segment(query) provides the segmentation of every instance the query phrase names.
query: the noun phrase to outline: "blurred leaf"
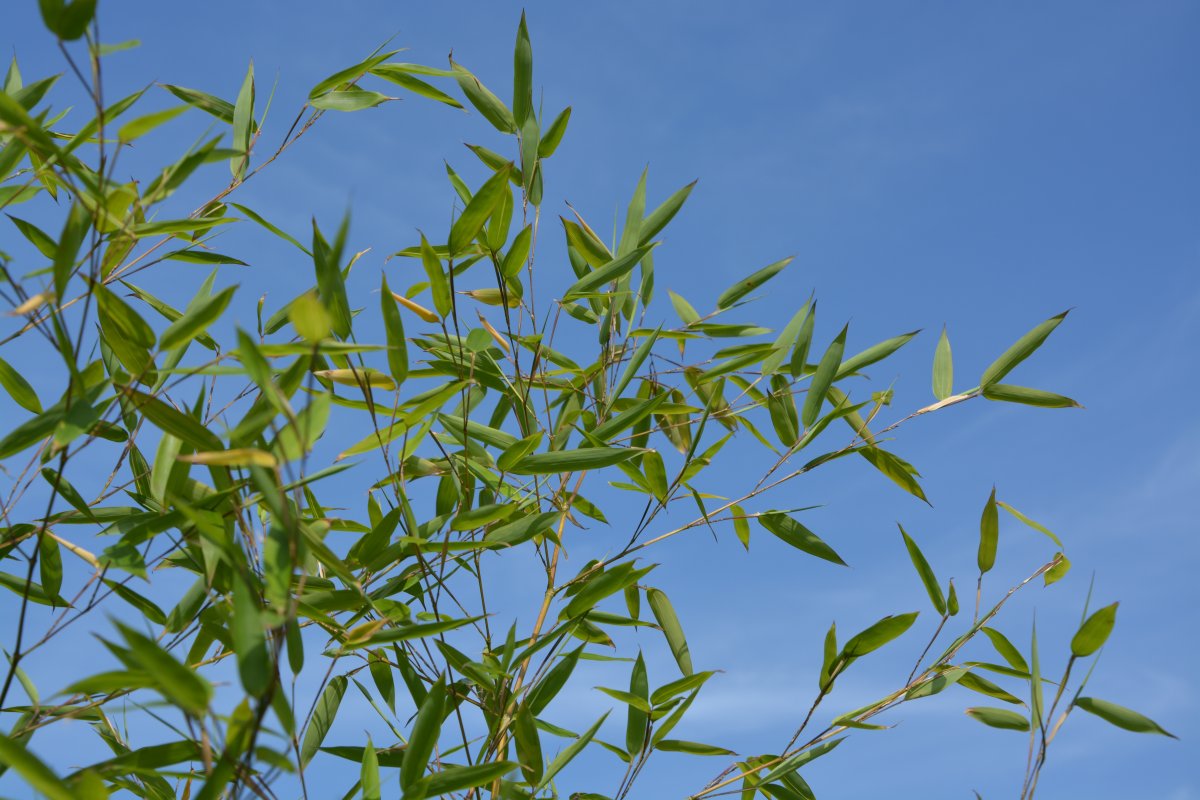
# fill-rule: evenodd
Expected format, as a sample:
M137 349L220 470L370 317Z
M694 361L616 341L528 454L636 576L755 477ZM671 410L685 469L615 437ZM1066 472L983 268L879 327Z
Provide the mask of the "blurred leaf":
M1025 731L1030 731L1030 721L1020 713L1007 709L992 707L974 707L966 709L967 715L991 727L1010 730Z
M1137 712L1119 705L1101 699L1088 697L1078 697L1073 705L1095 715L1116 726L1130 731L1142 733L1155 733L1178 739L1175 735L1168 732L1151 719Z
M1071 640L1071 652L1074 657L1080 658L1092 655L1104 645L1114 628L1118 603L1114 603L1096 611L1081 625Z
M1083 408L1080 404L1068 397L1041 390L1005 384L992 383L985 386L982 391L982 395L987 399L996 401L1009 402L1048 408Z
M0 734L0 762L11 768L34 790L50 800L77 800L77 796L73 789L69 787L43 762L28 751L22 741Z
M44 410L37 396L36 392L24 377L6 361L0 358L0 383L14 401L23 408L36 414L41 414Z

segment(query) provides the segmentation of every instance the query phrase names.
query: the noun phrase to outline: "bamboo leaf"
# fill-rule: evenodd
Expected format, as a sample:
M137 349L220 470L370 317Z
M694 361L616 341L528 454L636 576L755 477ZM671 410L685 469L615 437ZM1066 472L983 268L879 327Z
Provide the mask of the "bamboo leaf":
M1102 647L1110 635L1115 625L1118 603L1114 603L1100 609L1091 615L1080 627L1072 638L1070 647L1073 656L1079 658L1090 656Z
M964 713L990 727L1020 731L1030 731L1030 721L1024 715L1008 709L992 707L974 707L966 709Z
M953 365L951 348L946 329L944 326L936 347L934 356L932 385L935 398L939 401L945 400L953 394Z
M694 673L690 652L681 624L666 594L657 588L651 588L646 591L647 601L655 618L663 632L674 657L681 671L686 677Z
M1065 318L1070 311L1065 311L1036 326L1023 336L990 365L984 372L980 380L980 387L985 389L999 381L1037 350L1046 339Z
M814 372L801 412L801 419L805 428L811 427L818 417L828 390L840 366L848 328L847 324L829 346Z
M932 569L917 545L901 526L899 526L905 545L911 560L927 592L932 603L939 614L945 615L947 611L946 600L940 585Z
M806 553L843 566L847 565L833 549L806 527L785 513L777 511L770 511L758 515L758 521L763 527L786 543Z
M995 562L998 543L998 519L997 502L995 496L995 487L993 487L990 495L981 515L980 532L980 540L978 549L977 562L981 575L991 570Z
M717 308L726 309L751 292L772 278L785 268L795 257L789 257L773 263L745 277L724 291L717 299Z
M1074 701L1075 706L1095 715L1116 726L1130 731L1142 733L1155 733L1177 739L1178 737L1168 732L1151 719L1135 711L1108 701L1089 697L1079 697Z

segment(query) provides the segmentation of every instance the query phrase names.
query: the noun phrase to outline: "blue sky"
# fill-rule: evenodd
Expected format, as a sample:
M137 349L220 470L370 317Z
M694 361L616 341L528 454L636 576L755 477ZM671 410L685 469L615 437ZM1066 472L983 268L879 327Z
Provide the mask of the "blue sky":
M933 509L909 499L862 464L836 463L797 485L780 505L826 504L810 520L853 566L837 572L757 538L747 555L731 537L681 537L658 553L656 579L680 608L699 667L726 670L702 694L685 736L753 753L777 747L811 700L822 634L833 616L846 632L884 615L927 605L894 529L899 519L934 557L938 574L972 582L978 512L990 489L1064 537L1076 570L1059 585L1018 596L1002 628L1023 642L1036 609L1046 659L1058 666L1094 572L1098 602L1121 601L1118 624L1088 693L1138 708L1183 738L1178 742L1126 733L1079 714L1053 749L1042 783L1044 797L1200 799L1195 763L1200 705L1198 623L1200 424L1187 409L1200 390L1195 343L1200 335L1200 153L1200 107L1195 98L1200 7L1186 2L1104 3L529 3L537 84L549 115L568 103L575 109L566 140L547 168L545 215L562 212L567 199L604 232L648 163L651 203L697 177L701 182L656 257L661 315L668 287L706 309L735 278L790 253L797 259L738 319L777 327L814 290L820 301L819 341L851 321L851 350L917 327L925 332L872 377L883 386L895 379L897 411L930 403L929 368L938 329L946 323L964 382L1034 323L1070 307L1073 314L1013 380L1073 396L1086 411L1043 411L976 401L918 421L901 432L894 448L922 471ZM275 137L316 80L359 59L392 34L409 60L441 66L448 51L503 95L510 80L512 40L521 5L508 2L433 4L363 2L346 9L315 2L102 3L102 35L107 42L138 38L142 47L109 59L111 84L129 91L153 79L233 97L252 56L262 98L276 74ZM374 247L361 286L369 291L387 252L412 243L414 229L444 229L450 200L442 159L477 181L482 177L461 142L503 145L479 117L409 97L376 110L326 118L289 154L247 187L242 200L290 231L303 232L312 214L331 227L349 205L354 215L352 248ZM857 736L811 769L810 781L821 796L1012 797L1024 766L1024 738L985 728L960 714L975 698L962 693L905 707L898 730ZM281 302L311 282L311 267L283 248L235 232L257 256L257 269L221 277ZM0 47L17 55L28 78L62 68L30 1L8 12ZM882 656L848 677L829 710L848 710L883 692L915 654ZM680 797L717 769L666 755L639 782L634 797ZM1006 523L999 570L1008 578L1054 554L1036 534ZM596 693L563 707L575 723L594 718L607 703ZM673 677L670 656L653 640L646 645L653 680ZM589 761L589 778L616 769L615 759ZM0 794L25 797L8 776ZM544 268L567 267L549 253Z

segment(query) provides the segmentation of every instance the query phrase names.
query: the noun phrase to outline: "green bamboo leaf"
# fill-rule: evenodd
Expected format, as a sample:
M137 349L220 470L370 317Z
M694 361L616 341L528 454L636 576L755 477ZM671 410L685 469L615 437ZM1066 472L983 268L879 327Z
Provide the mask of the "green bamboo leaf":
M123 142L132 142L145 135L163 124L180 115L192 107L189 103L184 105L174 106L138 117L123 125L118 131L118 139Z
M1040 668L1040 661L1036 631L1036 620L1032 627L1031 639L1030 672L1031 698L1030 706L1032 718L1040 727L1043 719L1043 683Z
M644 246L654 239L678 213L696 185L697 181L693 181L675 192L644 219L640 228L639 246Z
M639 569L635 568L633 562L625 562L593 574L584 582L582 587L560 613L559 618L563 620L576 618L591 610L600 601L622 590L627 586L635 583L654 568L654 565Z
M348 212L343 218L336 236L332 245L324 238L314 217L312 221L313 238L312 249L317 285L321 303L329 313L332 319L332 328L337 337L344 338L348 336L351 328L351 315L345 287L345 279L340 263L349 224Z
M362 800L381 800L381 785L379 769L379 758L369 736L368 741L364 749L361 761L361 773L360 781L362 788Z
M689 302L679 295L672 291L668 290L668 295L674 309L685 326L689 326L700 321L701 316Z
M191 341L204 333L208 327L219 319L229 304L237 287L233 286L207 297L196 296L184 311L181 317L170 325L163 333L159 341L159 347L164 350L171 350Z
M792 356L789 365L789 371L794 378L801 378L808 370L808 357L811 346L815 324L815 317L817 304L815 300L811 300L807 312L803 320L793 346Z
M38 563L43 591L50 597L57 597L61 588L63 572L61 549L58 541L50 535L43 533L38 539L38 548L39 556Z
M1023 701L1014 695L1008 692L1001 687L971 672L966 672L959 677L957 683L967 689L1016 705L1023 705Z
M255 90L253 61L251 60L236 101L232 120L233 134L233 147L240 154L233 157L230 162L231 170L235 179L242 180L247 172L254 124L254 112Z
M946 599L934 573L918 546L906 532L903 527L898 525L911 560L927 592L932 603L939 614L946 615L947 611Z
M1019 651L1003 634L996 630L985 626L982 630L996 650L1010 666L1022 673L1029 673L1029 667L1024 658Z
M376 107L386 102L398 99L378 92L353 88L336 90L325 93L309 101L310 106L317 109L350 112Z
M566 684L577 664L585 646L580 647L562 656L557 663L546 673L545 677L530 690L526 701L531 711L535 715L540 714Z
M470 103L498 130L503 133L515 133L517 127L512 113L495 94L488 89L469 71L451 59L451 65L454 76Z
M235 108L229 102L200 91L163 83L164 88L181 100L190 105L208 113L224 122L232 124Z
M0 383L14 401L23 408L36 414L41 414L44 410L34 389L23 376L6 361L0 358Z
M905 614L884 617L880 620L847 641L842 650L843 655L850 658L857 658L865 655L883 646L897 638L909 629L918 616L918 611Z
M648 357L661 332L661 327L644 337L609 394L607 405L610 410L613 404L620 398L622 392L626 389Z
M424 623L407 624L385 629L372 634L367 639L347 641L341 649L346 652L385 643L394 643L433 636L471 624L479 620L479 617Z
M518 29L514 54L514 83L512 113L516 127L525 125L527 118L532 114L533 104L532 73L532 49L526 23L524 10L522 13Z
M716 672L706 671L687 675L663 685L654 690L649 699L652 706L657 706L680 694L684 694L700 687Z
M887 358L906 344L921 331L917 330L894 337L874 345L842 362L835 375L835 381L859 371L863 368Z
M72 41L83 37L95 14L97 4L96 0L40 0L39 5L45 26L61 40Z
M1074 657L1080 658L1090 656L1102 647L1110 635L1115 625L1118 602L1097 610L1081 625L1071 640L1071 650Z
M409 370L407 347L402 319L395 299L387 284L386 276L382 276L381 293L381 311L387 338L389 371L398 388L407 378Z
M774 430L785 448L791 448L799 441L799 420L792 392L792 382L786 377L779 374L771 375L770 384L773 392L767 396L767 407Z
M1030 731L1030 721L1024 715L1008 709L992 707L974 707L966 709L965 714L991 727L1020 731Z
M410 65L395 63L388 63L375 66L368 70L371 74L407 89L413 93L459 109L465 108L459 101L431 85L415 77L409 69Z
M549 785L553 778L577 756L593 739L608 716L610 712L606 712L592 726L558 754L545 770L544 774L534 789L534 794Z
M69 607L69 603L63 598L56 594L49 593L39 584L33 581L28 581L8 573L0 573L0 585L36 604L57 607Z
M72 206L56 245L53 268L54 280L54 290L57 297L64 297L71 276L75 268L79 251L87 234L93 223L92 213L82 202L76 202Z
M512 466L511 471L517 474L530 475L555 475L587 470L599 469L625 461L645 451L637 448L601 447L583 448L583 449L538 453L527 456Z
M656 245L656 243L638 247L626 255L618 257L587 273L566 290L562 300L567 301L595 291L606 285L623 277L631 272L636 266Z
M627 710L626 741L626 751L632 754L640 753L645 745L649 722L649 685L646 667L640 650L631 671L629 695L643 701L636 705L630 704Z
M1070 398L1050 392L1026 387L1005 384L994 383L983 386L982 395L989 400L1022 404L1046 408L1082 408L1082 405Z
M18 739L13 739L0 733L0 763L11 768L34 790L50 800L78 800L75 791L64 782L43 762L27 750L23 742Z
M423 780L421 797L436 797L449 793L490 785L519 766L512 761L499 761L461 767L447 767Z
M522 268L527 264L532 242L532 224L526 224L517 235L504 257L501 268L501 272L504 277L509 279L517 277L520 273Z
M846 565L839 555L827 544L806 527L785 513L778 511L768 511L756 517L763 527L786 543L806 553L840 565Z
M239 577L233 580L233 612L231 632L239 673L243 687L252 697L262 697L271 684L271 659L267 646L261 600L257 591L250 587L245 580Z
M559 113L542 134L538 147L538 159L546 159L553 155L565 134L573 108L569 106Z
M951 348L945 325L936 347L934 356L932 385L935 398L940 401L950 397L953 393L953 364Z
M1178 737L1168 732L1151 719L1135 711L1108 701L1089 697L1078 697L1073 705L1095 715L1116 726L1130 731L1142 733L1155 733L1177 739Z
M991 570L995 562L998 543L998 519L997 502L995 496L995 487L993 487L990 495L981 515L980 532L980 539L977 558L977 562L981 575Z
M540 739L534 717L527 705L520 705L513 717L511 728L522 773L531 786L540 783L544 770L544 761Z
M1065 319L1069 311L1065 311L1036 326L1023 336L989 366L984 372L980 380L980 387L985 389L999 381L1023 361L1035 352L1060 323Z
M443 720L446 695L445 677L441 676L429 689L419 709L413 724L400 772L400 785L405 794L423 776L439 737Z
M223 450L224 446L218 437L193 417L170 406L157 398L129 387L118 387L140 412L152 423L161 430L186 442L199 451L214 451Z
M117 626L128 644L130 656L137 666L151 676L157 690L182 710L194 717L202 717L206 711L213 692L211 685L192 670L180 662L153 639L118 622Z
M460 254L469 248L479 234L487 220L497 208L503 195L510 191L507 184L512 172L512 165L506 163L489 178L473 196L451 228L448 246L451 257Z
M790 256L786 258L771 264L742 279L727 289L718 297L717 304L718 309L727 309L740 299L772 278L788 265L795 258Z
M911 465L894 454L877 447L866 447L856 450L859 454L895 483L907 492L924 501L929 502L922 488L916 479L919 475Z
M828 390L840 365L848 329L847 324L829 346L822 357L812 378L801 412L801 419L805 428L811 427L819 415Z
M87 520L98 523L99 521L86 501L74 486L63 476L51 468L47 467L42 469L42 474L47 483L57 491L58 495L64 499Z
M1058 560L1057 564L1045 572L1044 577L1044 585L1048 586L1064 578L1071 568L1071 561L1060 551L1055 556Z
M313 712L304 734L300 755L300 766L307 765L318 751L335 719L348 684L347 678L343 675L333 677L326 686Z
M1025 515L1004 501L996 501L997 506L1004 509L1023 523L1046 536L1054 542L1058 547L1062 548L1063 544L1060 538L1043 525Z
M688 645L678 618L666 594L657 588L651 588L646 591L647 601L657 622L662 630L674 657L682 673L686 676L692 675L694 671Z
M668 752L677 752L701 756L721 756L734 755L734 751L712 745L676 739L662 739L655 746L656 750Z

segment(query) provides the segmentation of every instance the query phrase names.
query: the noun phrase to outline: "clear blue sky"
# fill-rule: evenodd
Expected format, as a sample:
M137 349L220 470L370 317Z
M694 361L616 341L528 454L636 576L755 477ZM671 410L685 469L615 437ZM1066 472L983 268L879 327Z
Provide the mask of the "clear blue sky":
M1057 667L1094 571L1097 601L1121 600L1118 624L1088 693L1135 707L1183 738L1180 742L1125 733L1078 713L1052 752L1041 786L1044 797L1199 799L1200 586L1200 423L1189 409L1200 390L1200 157L1199 4L1155 1L1136 3L530 3L536 79L549 113L574 106L568 138L547 168L546 215L569 200L604 231L648 162L652 203L696 177L701 183L655 259L660 283L706 308L732 279L787 254L797 260L741 318L776 326L814 289L821 303L821 340L851 319L851 349L918 327L926 332L874 377L896 383L898 410L929 403L929 364L940 325L947 324L964 382L1034 323L1070 307L1071 317L1013 380L1073 396L1086 411L1045 411L977 402L920 421L902 432L894 448L921 469L934 509L922 507L861 464L836 464L796 489L792 505L827 504L811 520L853 566L850 572L823 569L758 539L746 555L734 540L697 537L662 550L656 578L683 612L698 667L726 669L704 692L685 736L751 753L777 747L811 700L822 634L833 616L847 632L886 614L927 605L894 531L898 519L932 552L940 575L972 579L979 510L990 489L1061 535L1077 568L1062 584L1020 597L1002 628L1025 642L1035 608L1050 661ZM392 34L413 61L441 66L448 51L498 90L507 90L519 4L510 2L407 3L223 2L202 3L102 2L104 40L142 39L143 47L109 59L111 84L129 91L153 79L233 97L252 56L262 96L279 75L272 122L277 137L314 82L363 56ZM353 248L375 247L369 274L416 229L443 229L449 203L442 158L478 179L463 140L498 146L479 117L410 98L379 109L326 119L290 154L246 188L245 201L288 230L303 232L311 214L333 225L348 204L354 213ZM1025 738L985 728L960 714L975 698L958 693L909 707L898 730L858 735L807 773L821 796L1014 797L1024 763ZM0 43L30 78L63 68L30 0L7 10ZM310 265L272 248L254 271L224 277L281 302L311 282ZM644 798L683 796L718 767L664 756L633 793ZM852 709L891 685L896 660L849 676L829 710ZM1006 524L1000 555L1005 576L1053 554L1034 533ZM650 670L665 681L672 666L656 641ZM578 701L577 722L605 706L600 696ZM588 767L601 776L618 762L598 756ZM27 797L7 775L0 794Z

